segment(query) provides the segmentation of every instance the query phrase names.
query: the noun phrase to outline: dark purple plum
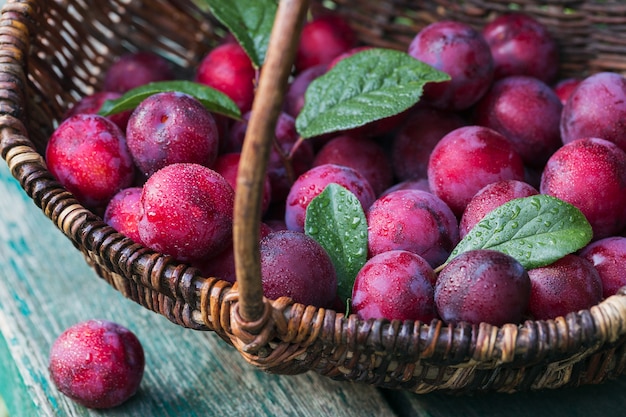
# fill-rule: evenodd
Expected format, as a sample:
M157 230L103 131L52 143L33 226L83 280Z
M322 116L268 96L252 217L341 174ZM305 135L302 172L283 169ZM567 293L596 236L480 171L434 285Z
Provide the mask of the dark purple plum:
M524 13L513 12L498 16L483 27L482 34L488 43L493 56L495 72L494 77L498 79L514 75L525 75L537 78L547 83L553 82L558 74L559 65L558 45L545 26L533 17Z
M467 24L457 21L439 21L426 26L417 34L409 45L408 52L413 57L450 75L451 79L445 82L427 84L424 88L424 100L435 107L450 110L462 110L467 109L477 102L488 89L492 82L494 71L494 65L489 46L481 34Z
M495 130L507 137L513 144L515 149L526 165L542 167L550 156L562 145L559 127L562 109L561 101L556 94L548 85L536 78L527 76L509 76L496 81L491 88L475 106L475 123Z
M260 241L260 254L262 285L265 296L270 299L276 299L283 296L291 297L295 302L314 306L328 308L334 304L337 293L337 279L335 269L329 256L323 247L312 238L303 233L291 231L280 231L270 233Z
M532 286L529 307L529 313L533 318L538 320L551 319L584 309L590 308L601 301L603 292L602 283L598 272L588 260L574 254L570 254L549 265L528 271Z
M215 120L210 112L195 98L186 94L175 92L162 92L150 96L141 102L133 112L128 122L127 133L127 143L137 167L148 177L161 168L174 163L194 163L211 167L217 158L219 147L218 129Z
M173 80L175 76L170 62L161 56L148 51L139 51L122 55L114 61L112 65L105 72L102 90L114 92L124 93L134 88L153 82Z
M435 287L435 303L439 314L444 321L448 323L468 322L475 325L483 322L498 326L508 323L519 323L527 311L531 290L531 284L528 273L519 262L510 256L498 251L480 249L462 253L449 262L440 272Z

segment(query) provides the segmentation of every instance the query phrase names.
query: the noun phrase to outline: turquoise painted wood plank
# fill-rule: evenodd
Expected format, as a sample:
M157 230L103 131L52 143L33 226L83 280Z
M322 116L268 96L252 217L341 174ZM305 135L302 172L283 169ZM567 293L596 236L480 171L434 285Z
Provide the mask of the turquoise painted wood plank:
M81 416L102 415L79 406L59 393L50 381L47 370L47 355L52 342L67 327L79 321L94 318L113 320L130 328L142 341L146 355L146 372L138 395L122 406L106 412L111 416L319 416L394 416L379 391L368 386L336 382L311 373L297 376L279 376L262 373L245 362L237 352L212 333L184 329L124 298L96 275L83 260L82 256L29 199L10 175L4 161L0 161L0 333L6 342L6 351L0 359L4 362L9 355L15 366L12 371L2 372L0 379L11 417L54 416ZM28 404L15 404L14 398L32 402Z

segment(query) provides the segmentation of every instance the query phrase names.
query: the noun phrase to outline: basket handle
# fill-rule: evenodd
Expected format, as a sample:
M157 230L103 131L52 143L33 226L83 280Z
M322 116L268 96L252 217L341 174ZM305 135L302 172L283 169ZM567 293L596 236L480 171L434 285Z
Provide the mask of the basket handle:
M237 177L237 191L235 196L234 215L233 245L239 296L239 315L246 322L255 322L263 317L265 309L262 286L259 247L259 235L262 192L267 163L275 134L275 127L281 108L299 39L302 25L308 9L308 0L280 0L271 34L265 62L262 69L243 146Z

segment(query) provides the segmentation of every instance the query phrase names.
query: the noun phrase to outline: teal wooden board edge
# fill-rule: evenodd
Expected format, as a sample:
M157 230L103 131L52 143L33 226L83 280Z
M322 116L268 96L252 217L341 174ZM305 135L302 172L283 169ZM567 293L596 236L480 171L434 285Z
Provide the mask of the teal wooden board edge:
M16 417L19 415L28 415L32 416L36 415L36 410L32 401L29 396L28 391L11 356L7 342L0 332L0 417Z

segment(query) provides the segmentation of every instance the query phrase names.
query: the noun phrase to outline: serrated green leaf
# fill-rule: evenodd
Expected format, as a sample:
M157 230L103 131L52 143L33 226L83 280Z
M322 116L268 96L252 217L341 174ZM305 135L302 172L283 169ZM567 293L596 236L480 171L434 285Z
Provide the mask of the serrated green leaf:
M312 82L305 93L305 104L296 120L296 128L303 139L337 131L358 127L373 121L392 116L406 110L418 102L422 94L423 86L428 82L439 82L449 80L448 75L418 60L403 52L380 48L373 48L364 50L340 61L329 71Z
M306 211L305 224L305 233L317 241L328 253L335 267L338 283L338 294L344 301L352 297L352 289L357 274L367 260L367 224L363 208L355 195L345 188L332 182L316 197L309 204Z
M249 56L253 64L257 68L261 67L264 61L267 50L277 8L277 0L196 0L199 2L204 2L209 8L212 13L234 36Z
M505 253L515 258L527 269L535 268L551 264L566 255L574 252L589 243L593 235L591 226L580 210L572 205L552 196L540 194L510 201L488 213L482 220L473 227L452 252L446 264L461 253L476 249L492 249Z
M241 119L241 114L239 108L230 98L218 90L202 84L185 80L176 80L172 81L167 81L153 82L133 89L125 93L118 99L105 101L99 111L100 115L105 116L136 108L138 104L148 97L157 93L174 91L184 93L194 97L202 103L209 111L227 116L236 119Z

